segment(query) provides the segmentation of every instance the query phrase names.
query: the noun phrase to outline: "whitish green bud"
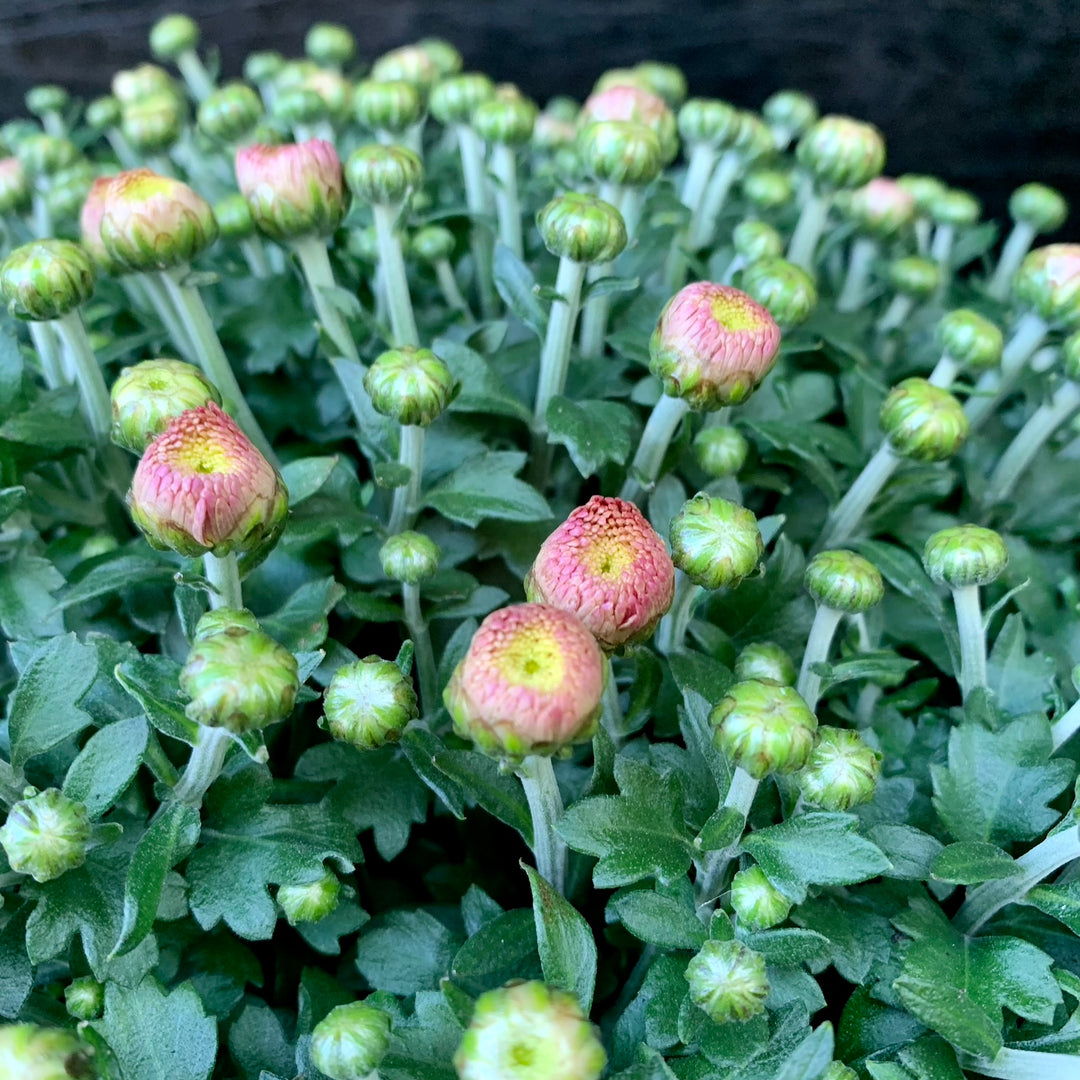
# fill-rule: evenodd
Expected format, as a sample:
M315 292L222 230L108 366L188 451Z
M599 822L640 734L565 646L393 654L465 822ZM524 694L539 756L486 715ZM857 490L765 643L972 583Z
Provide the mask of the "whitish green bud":
M665 101L670 108L676 109L685 101L688 90L686 78L681 69L672 64L656 61L642 61L637 64L634 69L645 89Z
M916 174L905 174L897 178L897 184L912 195L917 209L921 214L929 214L931 206L936 199L947 190L945 184L935 176Z
M85 117L86 123L92 130L101 132L118 126L121 118L121 108L119 100L110 94L93 100L86 106Z
M368 1080L378 1067L389 1047L391 1017L382 1010L361 1001L335 1007L312 1031L311 1060L318 1070L332 1080Z
M537 225L544 243L550 253L558 257L585 264L609 263L622 252L627 242L627 232L622 216L614 206L592 195L569 192L550 201L537 213Z
M606 1063L606 1055L595 1028L582 1013L577 1001L572 995L536 981L518 983L484 993L477 999L472 1018L453 1060L460 1080L599 1080Z
M48 882L83 864L91 834L91 827L86 807L62 794L58 789L50 788L13 805L0 832L0 842L14 871L27 874L40 883Z
M937 264L931 260L917 256L907 256L892 261L889 265L888 272L889 282L896 291L915 300L922 300L928 298L937 290L941 280L941 271Z
M320 22L312 25L305 36L304 43L305 54L311 59L320 64L341 66L346 64L355 56L356 44L353 34L344 26L332 23Z
M31 134L17 143L14 148L16 156L30 176L51 176L75 164L82 156L76 147L70 140L43 134Z
M280 89L275 95L270 111L272 117L287 127L293 127L316 124L331 120L331 111L323 97L312 87L298 85Z
M684 103L677 114L678 131L683 141L691 145L702 144L718 148L725 147L733 141L739 125L739 114L737 109L727 102L718 99L692 98Z
M239 627L253 632L261 630L258 621L254 615L246 609L222 607L207 611L199 620L192 636L193 642L199 642Z
M770 682L786 686L793 686L797 678L797 671L794 662L787 652L778 645L771 642L757 642L745 646L736 658L734 670L735 677L738 682L753 680L761 682Z
M388 538L380 550L379 555L384 573L389 579L409 584L417 584L433 575L437 570L441 553L439 547L430 538L414 531L405 531Z
M782 258L775 257L758 260L745 270L742 277L741 288L756 301L766 308L783 330L791 329L806 321L817 305L818 293L813 277L802 268Z
M834 1060L829 1066L822 1080L859 1080L859 1076L856 1071L840 1061Z
M199 32L197 24L189 17L183 14L171 14L165 16L155 23L151 30L149 40L152 55L159 60L173 60L185 52L195 49L199 41Z
M883 402L879 416L880 422L894 450L902 456L925 463L946 460L958 451L966 439L969 429L969 422L959 401L947 391L932 385L925 379L909 378L895 386Z
M885 160L885 143L880 133L874 126L843 116L825 116L809 127L800 139L796 151L796 157L800 164L812 173L817 183L825 188L853 188L860 187L882 172Z
M745 1021L763 1012L770 988L766 973L765 957L735 940L722 941L708 940L691 960L685 973L690 989L690 999L716 1023Z
M761 110L766 122L772 127L782 129L793 137L798 137L817 121L819 116L818 107L813 99L800 91L792 90L781 90L770 96L764 103Z
M524 97L501 97L497 96L478 105L471 115L470 125L487 143L497 143L513 146L522 146L530 141L538 111L534 102Z
M464 73L443 78L431 91L429 105L432 115L444 125L469 123L476 108L482 103L495 97L495 86L487 76L479 73Z
M780 924L787 918L792 906L791 901L775 888L760 867L754 866L735 874L732 880L730 897L732 909L738 917L741 926L751 930L764 930Z
M182 130L185 118L183 104L171 93L160 93L145 97L124 106L121 119L121 129L133 148L143 153L154 154L166 150L176 142Z
M996 580L1009 562L1008 549L1002 537L993 530L972 524L966 524L938 531L927 540L923 554L923 566L929 577L937 584L946 584L955 589L973 585L981 586L989 584Z
M832 727L822 727L818 729L815 745L805 765L795 778L806 802L829 812L843 812L869 801L873 797L881 767L881 755L865 743L857 731Z
M324 696L324 719L321 724L336 740L348 743L360 750L375 749L388 743L397 741L406 725L419 715L416 695L411 682L395 662L370 656L354 663L344 665L337 670Z
M729 426L710 426L702 429L694 439L693 446L696 459L702 470L709 476L716 479L735 475L744 465L750 445L736 428Z
M816 718L803 699L792 687L752 680L734 683L724 698L711 711L709 721L715 730L714 742L723 753L752 777L759 780L772 773L793 773L803 767L813 747Z
M381 81L406 81L414 85L424 98L427 98L432 88L441 76L440 71L429 52L418 45L408 45L390 51L377 59L371 69L371 77Z
M238 241L251 237L257 228L245 197L237 192L227 196L214 205L213 212L222 239L228 241Z
M757 114L743 110L739 115L739 126L732 146L741 156L744 162L752 162L766 155L773 153L775 148L773 136L769 128Z
M631 121L604 121L588 125L578 136L577 148L586 171L598 181L625 186L645 186L655 180L662 170L661 144L655 133L644 125Z
M70 102L70 96L65 88L51 83L30 88L25 95L25 103L28 111L33 115L42 117L49 113L61 113L66 110Z
M758 169L748 173L741 181L742 192L756 210L765 212L775 210L790 203L794 194L794 188L789 174L774 169Z
M76 978L67 986L64 993L66 1009L69 1015L79 1020L90 1020L98 1018L102 1013L104 1001L104 986L92 977Z
M431 350L407 346L382 352L364 376L364 385L371 397L375 410L403 425L428 426L443 412L453 399L457 385L447 365Z
M536 149L555 152L559 150L572 149L577 137L577 128L575 122L560 119L546 111L540 113L535 121L531 144Z
M412 83L403 80L385 81L370 79L358 83L354 92L353 105L355 117L363 126L372 131L384 131L396 134L402 133L419 122L425 114L425 102L423 96Z
M874 565L862 556L847 550L822 551L813 557L807 566L804 576L804 585L817 604L850 614L862 613L877 605L884 597L884 584L881 574Z
M974 371L979 372L995 367L1000 363L1003 347L1003 335L1001 329L984 317L973 311L961 308L946 313L937 324L936 332L938 341L944 353L958 363Z
M1076 331L1068 336L1061 345L1063 370L1066 377L1074 382L1080 382L1080 331Z
M446 76L459 73L463 66L463 57L457 48L448 41L438 38L426 38L417 43L417 48L427 56L440 76Z
M263 113L261 97L249 86L241 82L231 82L212 92L198 107L197 121L199 129L216 141L224 143L236 142L251 133Z
M56 1028L44 1028L29 1024L0 1025L0 1075L7 1080L95 1080L99 1073L93 1064L93 1050L82 1042L73 1031Z
M930 215L936 223L956 227L970 227L977 223L981 214L981 203L971 193L958 189L947 189L933 200L929 208Z
M759 566L765 547L754 514L746 508L720 498L700 493L687 501L671 523L670 536L673 563L695 583L709 589L736 586Z
M335 125L342 125L350 119L353 111L353 87L350 81L337 72L332 70L317 68L313 72L309 73L301 84L302 89L315 93L322 101L327 118Z
M33 241L15 249L0 264L0 291L10 314L17 318L34 321L44 321L58 319L88 300L93 293L95 273L91 258L77 243L63 240L46 239Z
M1080 323L1080 244L1052 244L1032 250L1024 259L1013 281L1014 295L1020 303L1032 307L1046 322L1058 324L1068 330L1075 329Z
M54 221L72 221L78 217L84 202L95 179L95 173L92 165L86 161L80 161L73 166L56 174L44 196L45 202Z
M455 250L456 242L454 235L447 227L439 225L430 225L422 228L412 235L410 243L410 252L423 262L432 264L450 258Z
M851 192L847 200L846 213L864 232L879 238L891 238L912 222L916 209L913 196L895 180L887 177L877 177Z
M146 97L161 93L171 93L181 98L179 88L167 71L156 65L146 63L131 69L118 71L114 74L111 87L113 94L120 102L123 108Z
M373 143L359 148L350 155L346 163L346 180L354 196L373 205L386 206L398 205L422 185L424 172L422 163L416 154L404 147Z
M243 71L244 78L250 82L258 84L274 80L280 73L285 63L284 57L278 52L271 50L250 53L244 62Z
M342 884L333 872L325 868L323 873L317 880L304 884L281 885L277 893L277 901L283 911L290 926L295 926L299 923L316 923L329 915L338 907Z
M170 359L152 359L124 369L111 387L112 417L111 437L113 442L136 454L142 454L148 445L163 432L173 418L186 410L196 408L210 401L221 404L220 395L199 368L181 361Z
M1063 225L1068 214L1068 204L1062 195L1055 189L1041 183L1027 183L1016 189L1009 198L1009 213L1015 221L1030 225L1038 234L1054 232Z
M735 252L751 264L764 259L781 255L783 250L783 240L775 228L764 222L753 220L747 220L736 225L732 234L732 241Z
M191 699L185 710L189 719L209 727L223 727L235 734L259 729L283 719L292 711L299 685L297 662L293 654L260 630L252 630L244 619L218 633L202 637L198 633L179 677L180 690Z

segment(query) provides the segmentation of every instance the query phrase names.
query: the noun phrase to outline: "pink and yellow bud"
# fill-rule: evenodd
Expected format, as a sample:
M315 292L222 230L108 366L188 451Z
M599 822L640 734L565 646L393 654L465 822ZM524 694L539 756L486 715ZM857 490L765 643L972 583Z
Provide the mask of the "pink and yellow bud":
M524 585L529 600L558 607L577 616L605 650L613 650L629 642L646 639L672 604L674 589L674 566L663 541L635 505L618 498L595 496L576 510L544 541Z
M642 124L652 130L658 137L663 163L671 163L678 151L677 121L675 115L663 99L640 86L623 84L612 86L594 93L586 100L578 117L578 128L583 131L592 124L607 121L629 121Z
M496 757L519 759L531 754L551 755L570 745L591 739L599 719L606 665L596 640L577 616L550 605L527 602L490 613L474 635L466 654L455 670L443 695L457 734L474 742L482 751Z
M86 250L101 273L112 275L122 272L121 268L108 252L101 238L101 224L104 216L106 192L113 178L109 176L96 179L91 186L83 203L79 218L81 246Z
M29 208L31 201L31 189L24 168L17 158L9 157L0 160L0 215L21 212Z
M848 204L848 214L861 229L875 236L884 237L892 236L913 221L916 209L914 196L894 179L886 177L876 177L863 186L852 192Z
M1049 323L1058 324L1069 331L1080 326L1080 244L1060 243L1038 248L1029 253L1023 261L1013 281L1014 294L1020 302L1033 308L1037 314Z

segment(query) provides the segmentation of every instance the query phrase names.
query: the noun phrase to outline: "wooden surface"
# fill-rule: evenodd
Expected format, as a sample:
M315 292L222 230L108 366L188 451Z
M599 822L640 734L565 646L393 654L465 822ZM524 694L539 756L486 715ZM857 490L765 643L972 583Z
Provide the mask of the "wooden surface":
M103 92L113 71L147 56L146 32L159 14L181 8L199 20L206 42L219 45L226 74L237 74L246 52L263 47L298 54L305 28L318 17L345 22L356 32L365 58L426 34L445 36L461 47L470 65L515 82L540 99L556 91L584 95L599 71L647 56L678 62L690 76L692 91L754 107L777 86L798 86L815 95L825 108L873 120L885 131L890 151L889 171L933 170L985 197L990 211L999 212L1009 189L1035 177L1060 186L1080 207L1080 2L1069 0L691 0L676 4L633 0L383 0L377 3L324 0L177 0L175 4L114 0L0 0L0 115L17 114L27 86L57 80L86 95Z

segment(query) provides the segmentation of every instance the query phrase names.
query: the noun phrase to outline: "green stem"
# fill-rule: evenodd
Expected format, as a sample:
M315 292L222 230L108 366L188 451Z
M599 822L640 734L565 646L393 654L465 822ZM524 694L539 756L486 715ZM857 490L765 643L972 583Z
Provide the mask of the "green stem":
M709 180L717 161L718 151L714 147L704 144L696 144L691 150L680 198L682 202L691 212L686 228L676 230L672 238L665 265L664 278L668 292L676 292L685 281L687 262L686 249L689 245L695 222L699 214Z
M835 633L844 614L842 611L823 605L818 605L805 650L796 689L811 710L815 712L820 698L821 677L811 670L814 665L827 661Z
M113 151L119 163L124 170L128 170L138 167L139 159L125 136L119 128L110 128L105 133L105 137Z
M199 352L193 343L184 323L178 315L168 291L160 277L151 274L141 275L144 293L163 326L167 335L176 349L184 359L193 364L199 365Z
M607 670L602 700L602 724L617 746L627 736L625 718L619 699L619 692L612 661L610 655L606 659Z
M406 485L394 489L392 507L388 530L390 535L394 535L410 527L419 509L422 477L425 429L416 425L403 425L400 434L399 463L410 470L409 480Z
M867 298L867 289L873 264L878 254L878 244L872 237L855 237L851 248L845 280L836 305L837 311L848 313L857 311L865 305Z
M163 749L155 729L151 728L144 756L145 762L157 780L171 787L175 787L179 779L179 773Z
M176 57L176 64L193 98L200 103L214 91L214 83L200 58L194 50L185 50Z
M61 115L54 110L48 110L41 117L42 124L46 134L58 139L67 138L69 133Z
M627 477L619 496L628 501L637 501L646 490L651 490L654 486L670 442L689 408L683 399L663 394L655 406L646 425Z
M537 870L560 895L565 891L566 860L567 852L565 844L555 831L555 826L565 811L550 757L530 755L519 765L518 774L524 789L530 810L533 828L533 851Z
M401 205L372 205L380 265L383 269L391 323L392 343L395 347L419 345L419 337L410 296L400 239L395 230L395 224L401 212Z
M1054 720L1051 729L1053 748L1056 750L1066 743L1080 728L1080 699L1063 714Z
M66 352L81 397L84 413L92 430L99 441L107 443L111 424L111 402L101 369L95 355L79 311L75 309L52 322Z
M961 656L960 682L963 701L977 687L985 687L987 682L985 636L978 584L952 588L958 627Z
M880 446L829 516L818 550L834 547L845 541L854 533L868 508L900 464L901 459L887 441Z
M938 360L927 381L933 385L948 390L952 387L961 369L961 365L945 352Z
M811 190L803 206L795 230L790 240L787 256L788 260L808 271L813 271L815 251L826 224L832 200L832 193L820 193Z
M317 315L327 335L342 356L359 363L359 353L345 318L329 299L325 291L334 288L336 284L325 242L317 236L308 236L291 240L290 245L299 262L315 307Z
M448 259L440 259L435 262L434 269L438 283L444 299L449 308L460 312L469 324L475 322L475 318L461 291L452 267Z
M226 729L200 726L195 744L184 772L172 791L172 798L196 807L200 806L206 792L220 774L232 738Z
M882 334L886 334L900 327L908 318L915 306L915 301L911 296L899 294L894 296L885 311L876 324L876 330Z
M256 234L240 240L239 246L249 269L255 278L264 279L270 276L271 270L265 247L260 236Z
M212 610L223 608L242 609L243 605L240 575L236 555L232 553L219 557L208 552L203 557L204 573L213 590L209 593L209 605Z
M932 237L933 224L930 218L924 214L920 214L915 218L914 227L917 254L925 258L929 254Z
M701 864L695 886L697 904L711 906L719 895L726 871L737 852L741 840L737 840L728 848L708 854ZM722 806L736 811L744 818L744 828L760 783L738 765L733 772L730 784Z
M465 124L456 124L455 129L461 162L467 205L471 215L470 242L474 263L482 316L486 319L493 317L497 308L493 277L492 238L487 223L490 212L490 205L483 153L483 143L478 134Z
M511 146L496 142L491 149L489 167L494 180L494 196L500 241L520 259L524 253L521 209L519 198L515 152Z
M978 380L973 393L965 404L965 412L973 429L981 424L995 409L998 403L1014 386L1026 364L1042 343L1049 331L1049 326L1041 317L1033 312L1027 312L1017 321L1003 350L1000 369L985 372Z
M1029 223L1017 221L1003 247L1000 258L994 272L987 285L987 294L1000 301L1006 301L1014 275L1028 252L1036 236L1036 229Z
M742 156L734 149L725 152L721 157L708 183L697 215L692 219L690 233L690 249L697 251L709 246L714 239L718 219L742 164Z
M56 389L70 384L65 371L62 354L53 328L49 322L29 321L27 325L33 346L41 362L43 378L48 389Z
M32 227L34 235L41 240L53 237L54 229L51 214L43 194L35 192L32 199Z
M671 607L662 619L656 635L656 649L663 655L667 656L682 649L693 611L699 597L704 590L693 582L683 571L677 569L674 597Z
M1080 1080L1080 1057L1071 1053L1058 1053L1017 1049L1003 1047L990 1062L960 1051L957 1056L960 1065L969 1072L1005 1080L1075 1080Z
M419 584L402 583L402 592L405 622L408 633L413 642L420 696L421 716L432 716L438 707L438 688L437 671L428 626L423 616L420 601Z
M951 271L950 261L956 237L956 229L954 225L943 223L936 226L934 233L930 251L930 258L938 264L942 271L943 281Z

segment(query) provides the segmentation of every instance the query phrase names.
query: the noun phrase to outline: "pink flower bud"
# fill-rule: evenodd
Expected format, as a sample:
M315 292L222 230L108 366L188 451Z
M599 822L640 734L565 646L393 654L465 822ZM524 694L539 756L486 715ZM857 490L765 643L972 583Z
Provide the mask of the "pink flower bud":
M678 150L677 121L675 115L663 99L638 86L628 85L614 85L594 93L587 98L578 117L578 131L583 131L591 124L604 121L630 121L642 124L652 130L657 136L660 143L662 160L667 163L673 160Z
M127 501L133 518L153 547L173 549L185 555L251 553L253 561L272 546L283 530L288 506L288 493L280 476L221 408L212 402L176 416L146 450L136 469Z
M583 623L573 614L545 604L527 603L504 608L490 614L475 633L465 657L457 666L444 693L444 701L453 719L455 731L492 756L518 758L531 754L550 755L567 746L591 739L599 719L605 666L598 644Z
M16 212L21 212L29 207L31 202L31 189L24 169L20 161L14 157L0 158L0 215Z
M105 211L106 192L113 178L109 176L95 179L84 201L80 215L80 242L101 272L111 275L121 272L121 268L109 254L101 238L101 224Z
M635 504L611 497L595 496L576 510L545 540L526 579L525 588L529 600L551 605L575 614L607 651L631 641L647 638L673 602L674 566L664 543Z
M849 213L856 223L868 232L883 237L890 236L909 224L914 218L916 208L914 196L894 179L886 177L876 177L850 194Z
M348 207L348 193L344 184L342 164L333 145L325 140L312 139L302 143L273 146L256 144L241 148L236 152L235 169L238 186L247 201L258 228L275 240L283 241L309 235L330 236L340 224Z
M665 305L650 341L651 371L663 381L666 394L682 398L692 409L708 411L739 403L750 396L774 365L780 345L781 331L770 313L748 295L733 287L698 281L682 289Z

